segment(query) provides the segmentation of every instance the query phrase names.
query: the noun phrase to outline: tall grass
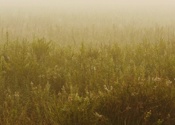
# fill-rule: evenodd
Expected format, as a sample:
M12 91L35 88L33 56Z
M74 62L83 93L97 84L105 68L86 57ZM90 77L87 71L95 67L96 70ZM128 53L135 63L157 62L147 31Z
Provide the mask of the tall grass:
M9 41L3 44L0 49L1 56L0 69L0 124L37 124L46 125L50 124L61 125L171 125L175 123L175 88L174 84L175 70L175 58L174 41L162 38L157 41L146 40L150 38L149 36L140 41L131 43L126 42L122 43L117 41L109 43L93 44L89 44L85 42L81 44L67 45L62 46L48 41L44 39L38 39L28 42L27 40L19 41Z
M175 48L174 22L167 24L168 19L162 17L156 19L161 22L164 18L165 22L154 24L142 15L139 21L133 21L132 14L124 15L115 12L108 15L109 12L83 12L79 13L75 12L69 13L63 12L61 11L52 13L48 10L38 13L34 10L32 14L26 13L17 14L10 11L5 13L1 10L0 29L0 125L171 125L175 124Z

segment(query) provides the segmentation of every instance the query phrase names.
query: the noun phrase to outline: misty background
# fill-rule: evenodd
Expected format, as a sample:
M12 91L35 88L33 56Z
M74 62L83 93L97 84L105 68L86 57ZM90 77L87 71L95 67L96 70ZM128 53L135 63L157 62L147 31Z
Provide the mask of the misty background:
M103 31L113 32L114 27L123 32L126 32L125 29L130 29L127 27L133 27L136 29L142 27L151 28L155 29L155 27L171 27L174 33L175 21L175 2L172 0L134 0L84 0L0 0L0 31L2 41L7 31L11 37L11 39L16 38L26 38L30 39L36 36L39 37L45 37L49 39L54 40L61 39L67 41L68 37L73 37L65 34L76 34L76 36L85 36L86 39L90 37L93 38L91 35L87 35L87 31L91 34L94 32L99 34L99 39L104 35Z
M27 15L34 14L41 14L46 15L44 14L49 14L53 15L57 13L67 13L72 14L70 13L79 14L95 14L97 13L102 14L107 17L112 14L114 15L121 14L131 14L132 17L140 15L145 16L164 16L164 18L171 18L175 17L173 15L175 11L175 2L172 0L131 0L101 0L50 0L0 0L0 11L1 16L7 14L8 12L12 14L16 13L17 14L29 14Z

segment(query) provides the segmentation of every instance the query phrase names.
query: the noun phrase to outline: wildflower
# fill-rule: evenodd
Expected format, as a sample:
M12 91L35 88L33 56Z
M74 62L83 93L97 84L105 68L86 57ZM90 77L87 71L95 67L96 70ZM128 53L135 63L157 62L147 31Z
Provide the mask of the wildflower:
M33 85L34 83L33 84L32 80L30 84Z
M8 95L9 99L11 99L11 95L10 94Z
M155 82L160 82L161 80L161 78L157 77L156 77L152 80Z
M95 66L93 67L94 71L96 71L96 67Z
M94 115L99 118L102 118L104 116L99 114L100 113L95 112Z
M160 125L162 124L164 120L158 119L157 124Z
M108 92L109 92L113 90L113 86L109 86L111 87L109 88L105 85L104 84L104 89Z
M19 92L15 92L14 96L17 97L19 97Z
M148 119L148 117L149 119L152 113L151 109L150 111L146 112L145 117L144 118L146 122Z
M109 92L109 90L106 85L104 85L104 89L108 92Z
M171 83L172 85L172 81L170 80L166 80L166 84L168 87Z

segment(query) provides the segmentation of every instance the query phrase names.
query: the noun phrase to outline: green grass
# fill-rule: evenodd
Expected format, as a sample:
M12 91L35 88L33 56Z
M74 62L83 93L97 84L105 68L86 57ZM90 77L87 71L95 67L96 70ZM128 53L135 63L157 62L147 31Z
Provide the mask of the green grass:
M175 55L174 42L161 39L155 42L146 40L130 43L126 42L124 43L118 42L95 44L97 45L85 43L70 45L58 45L53 42L49 42L44 39L37 39L32 42L25 41L9 41L3 44L0 49L1 56L0 69L0 124L6 125L17 124L28 124L47 125L51 124L56 125L170 125L175 124L175 88L174 84L175 70Z

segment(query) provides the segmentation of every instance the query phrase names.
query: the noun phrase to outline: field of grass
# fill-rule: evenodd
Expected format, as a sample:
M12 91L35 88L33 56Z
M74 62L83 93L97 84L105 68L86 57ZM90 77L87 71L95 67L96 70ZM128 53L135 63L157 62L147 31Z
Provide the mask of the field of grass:
M173 21L171 24L166 22L154 23L145 18L140 21L136 22L128 17L127 19L123 18L110 16L106 17L99 14L91 16L86 13L86 16L66 13L67 14L59 14L54 18L48 14L46 19L46 15L20 16L22 15L9 16L3 16L0 19L0 97L0 125L171 125L175 124L175 35L174 31L175 27Z

